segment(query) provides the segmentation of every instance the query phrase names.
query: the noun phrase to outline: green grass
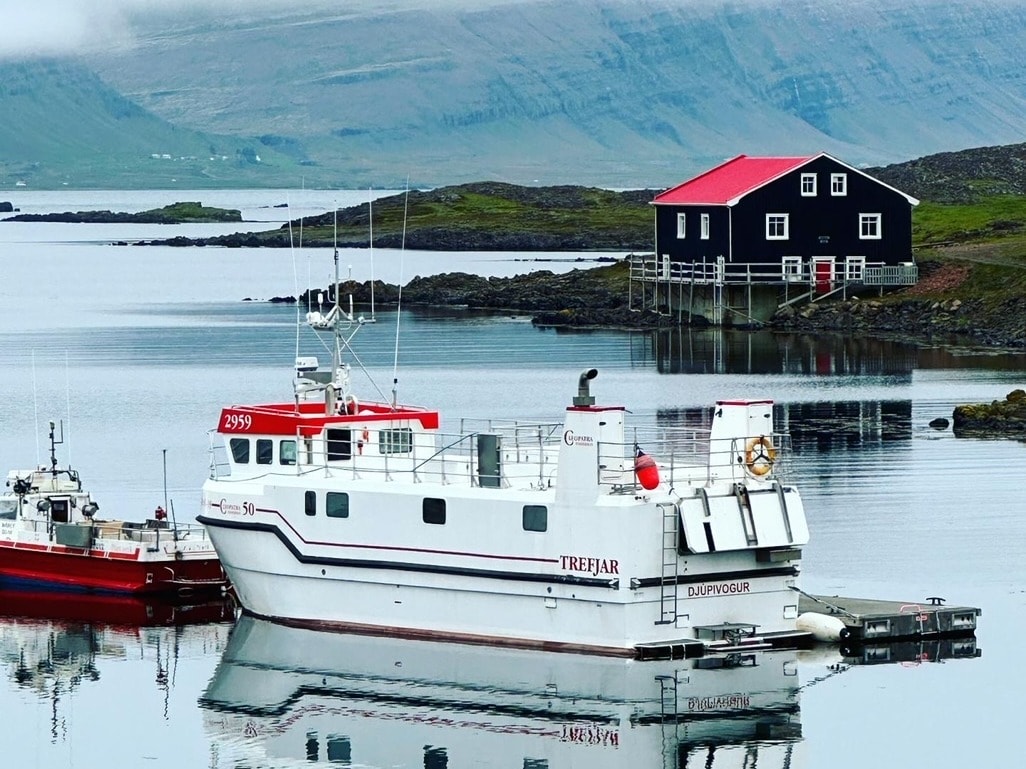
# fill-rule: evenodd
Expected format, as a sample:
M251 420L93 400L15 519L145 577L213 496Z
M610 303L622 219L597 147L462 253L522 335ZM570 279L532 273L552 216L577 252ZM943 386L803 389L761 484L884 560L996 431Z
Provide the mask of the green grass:
M1015 195L997 195L982 198L971 204L945 205L923 201L913 212L913 245L945 242L988 241L1023 233L1026 229L1026 197Z

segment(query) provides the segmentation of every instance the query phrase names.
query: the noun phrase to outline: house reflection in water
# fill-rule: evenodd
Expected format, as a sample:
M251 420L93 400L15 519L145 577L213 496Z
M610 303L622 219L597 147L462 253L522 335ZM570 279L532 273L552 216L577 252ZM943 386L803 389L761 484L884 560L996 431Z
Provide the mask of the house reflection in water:
M780 334L767 331L752 332L719 328L698 329L674 328L654 332L651 337L654 358L659 371L663 373L766 374L855 375L884 375L890 377L910 377L917 364L917 348L905 343L858 337L827 335Z

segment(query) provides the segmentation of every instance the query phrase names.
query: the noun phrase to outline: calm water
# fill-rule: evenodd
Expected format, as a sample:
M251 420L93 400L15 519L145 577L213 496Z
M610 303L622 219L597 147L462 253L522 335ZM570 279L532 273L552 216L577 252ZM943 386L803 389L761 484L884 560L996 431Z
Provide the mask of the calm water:
M976 658L947 647L895 648L901 664L856 665L833 650L765 655L755 666L713 670L326 636L245 620L236 625L231 607L53 599L47 595L0 592L1 751L6 765L32 767L250 767L334 764L374 767L802 767L1019 765L1023 747L1015 698L1024 683L1016 647L1024 633L1026 510L1021 494L1026 444L1006 439L967 439L927 427L961 402L989 401L1026 384L1022 356L869 342L702 331L665 334L537 330L526 317L417 312L387 310L357 336L357 352L386 396L396 375L401 399L439 407L448 422L462 416L557 416L575 392L580 369L599 368L593 391L601 401L625 403L636 419L688 424L717 398L772 396L794 439L790 476L802 487L813 539L804 556L803 585L812 592L921 601L929 594L983 608ZM331 253L323 250L171 249L111 246L107 242L239 228L0 224L0 393L0 469L26 468L44 459L44 421L64 420L63 458L70 455L107 514L142 520L164 498L163 461L176 516L194 517L207 467L207 435L224 403L287 396L296 342L294 307L241 300L293 293L327 281ZM242 208L250 229L277 227L286 219L364 200L368 193L259 192L19 193L5 196L24 211L96 209L139 210L180 200ZM374 252L345 253L345 271L394 281L454 269L504 276L541 267L563 272L576 263L518 261L515 255ZM671 694L681 718L665 719ZM304 337L302 353L319 354Z

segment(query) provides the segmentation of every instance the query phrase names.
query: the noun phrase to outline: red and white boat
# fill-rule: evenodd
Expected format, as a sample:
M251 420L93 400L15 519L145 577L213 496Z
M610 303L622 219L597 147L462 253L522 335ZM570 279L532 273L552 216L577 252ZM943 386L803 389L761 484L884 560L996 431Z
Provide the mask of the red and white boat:
M157 594L183 596L219 593L228 583L206 531L200 525L171 523L160 506L149 520L135 522L100 517L99 506L83 488L78 470L57 465L55 425L50 423L50 466L29 470L16 470L8 473L6 492L0 495L0 583L51 587L128 594Z
M207 528L245 612L302 626L419 638L625 656L682 655L714 648L781 646L809 636L797 630L799 565L809 533L799 492L782 478L780 458L787 442L774 432L771 400L724 400L715 404L708 433L643 423L630 426L624 405L598 405L589 388L598 371L584 371L562 421L459 422L460 430L444 430L438 410L363 399L351 390L349 366L341 361L362 321L336 303L327 314L308 313L308 325L335 334L331 369L319 370L315 358L298 357L292 400L222 408L217 428L227 454L213 457L199 519Z

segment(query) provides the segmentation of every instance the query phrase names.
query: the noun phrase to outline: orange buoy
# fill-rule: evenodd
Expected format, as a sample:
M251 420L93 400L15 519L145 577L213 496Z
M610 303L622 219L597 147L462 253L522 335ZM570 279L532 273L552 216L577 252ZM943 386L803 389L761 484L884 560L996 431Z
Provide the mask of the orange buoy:
M658 468L654 459L649 455L638 449L635 461L635 473L639 483L645 490L654 490L660 483Z

